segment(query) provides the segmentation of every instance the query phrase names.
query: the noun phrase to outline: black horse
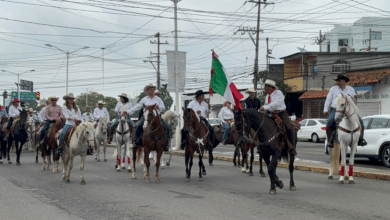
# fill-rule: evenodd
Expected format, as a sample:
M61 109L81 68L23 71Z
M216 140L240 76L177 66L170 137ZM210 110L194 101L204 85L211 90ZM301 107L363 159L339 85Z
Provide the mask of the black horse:
M266 115L253 109L247 109L243 110L240 110L234 113L236 127L241 141L249 140L250 128L254 129L259 137L260 147L261 152L266 163L267 164L268 172L271 182L270 194L276 194L276 189L275 185L281 189L283 188L284 184L278 177L276 174L277 165L279 160L282 159L289 161L290 183L290 190L295 191L296 189L293 178L294 165L295 155L289 152L287 145L283 143L283 139L274 120ZM295 149L297 142L293 143Z
M16 122L12 131L10 131L9 136L7 141L8 143L7 153L8 155L8 163L11 164L13 163L10 160L9 152L13 142L15 142L17 158L16 157L17 166L20 166L20 156L22 149L22 148L25 143L27 139L27 121L28 113L27 111L23 109L22 111L18 110L20 111L19 120Z

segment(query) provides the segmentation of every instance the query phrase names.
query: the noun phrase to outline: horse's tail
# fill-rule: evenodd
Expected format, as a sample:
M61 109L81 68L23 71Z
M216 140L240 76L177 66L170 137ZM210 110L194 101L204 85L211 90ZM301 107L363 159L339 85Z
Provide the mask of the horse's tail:
M118 154L117 149L115 149L112 157L115 158L116 158Z
M142 155L142 147L138 147L137 150L137 163L139 163Z

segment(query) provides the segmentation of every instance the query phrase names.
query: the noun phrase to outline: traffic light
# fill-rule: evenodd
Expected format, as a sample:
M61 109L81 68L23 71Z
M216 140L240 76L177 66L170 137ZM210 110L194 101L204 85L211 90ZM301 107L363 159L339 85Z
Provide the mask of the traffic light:
M36 94L36 99L39 100L40 100L40 92L36 92L35 96Z
M6 99L8 98L8 93L9 92L5 91L3 93L3 98Z

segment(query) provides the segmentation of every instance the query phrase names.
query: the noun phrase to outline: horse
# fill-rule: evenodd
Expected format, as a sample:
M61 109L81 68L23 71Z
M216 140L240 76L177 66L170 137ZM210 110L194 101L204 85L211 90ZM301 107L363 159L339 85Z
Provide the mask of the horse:
M241 148L243 157L242 164L242 172L245 173L249 174L249 176L253 176L252 168L254 159L254 149L256 146L256 144L259 144L257 135L255 131L256 130L251 129L250 135L250 139L254 141L246 141L241 144ZM263 170L262 163L263 159L261 151L258 151L259 155L260 168L259 172L261 176L262 177L266 177L266 176ZM250 149L251 154L250 161L250 166L248 166L248 158L247 160L248 155L249 154L247 154ZM244 161L246 164L246 169L244 166Z
M201 121L199 115L195 113L192 109L184 109L183 107L184 130L188 131L189 137L188 143L185 149L185 154L186 176L186 180L190 182L191 170L193 163L193 156L196 151L199 155L199 163L198 161L199 169L199 181L203 180L202 174L207 175L204 165L202 160L204 152L209 143L208 142L209 129L205 123Z
M29 117L27 123L27 128L28 140L25 145L25 149L31 152L36 148L36 128L33 117Z
M131 144L134 138L134 129L132 125L127 121L127 117L131 117L128 115L124 116L121 114L127 111L126 106L122 106L119 111L121 116L119 120L119 123L115 130L116 144L117 157L116 164L116 170L117 172L121 172L121 168L124 169L125 167L125 162L126 154L128 157L128 172L132 172L130 161L130 150ZM122 153L122 145L124 145L123 154ZM121 167L121 162L122 158L123 160L122 166Z
M229 133L229 135L226 143L229 144L233 144L235 147L234 155L233 159L233 163L235 167L241 167L240 164L240 148L239 144L237 131L235 125L236 124L232 124L232 127ZM219 145L222 141L223 132L222 128L223 129L222 125L218 124L220 125L214 125L213 128L214 130L213 149ZM214 159L212 152L212 150L209 150L209 163L211 166Z
M354 158L357 147L358 141L360 136L361 128L359 120L357 114L359 110L351 98L347 95L342 94L337 97L336 102L336 109L335 120L338 125L338 138L340 143L341 161L341 166L339 184L344 184L345 177L346 171L345 167L346 165L346 156L349 146L350 148L349 167L349 171L347 174L348 179L350 184L354 184L353 175ZM330 163L329 179L333 179L333 170L332 163ZM333 148L329 148L329 158L332 162Z
M6 133L4 129L4 127L5 129L7 124L8 118L7 116L2 116L0 119L0 164L3 164L3 156L5 160L5 158L7 153L7 143L5 139L5 135Z
M271 188L269 193L273 195L276 194L276 190L275 185L281 189L285 186L276 174L276 170L278 162L281 158L289 162L290 184L290 190L295 191L296 189L293 178L295 155L288 150L288 147L279 130L275 121L264 113L251 109L247 109L243 110L239 110L234 113L236 126L240 140L244 138L247 140L252 141L248 135L253 128L259 139L259 144L261 152L262 152L264 161L266 162L271 183ZM294 148L296 148L297 138L293 144Z
M160 160L166 143L167 136L166 131L161 121L160 114L159 116L158 110L155 110L156 104L148 106L144 106L144 115L145 121L143 125L142 124L144 131L142 137L142 146L144 153L144 160L146 167L146 171L144 174L145 180L146 178L146 183L150 183L150 176L149 169L150 165L149 154L153 150L157 152L157 159L155 164L156 168L156 173L155 175L157 184L161 182L159 175ZM134 148L133 153L133 161L134 167L132 178L135 179L136 177L136 171L135 167L136 159L136 153ZM138 145L138 155L143 151L139 149L142 147Z
M80 176L81 180L80 185L86 185L83 172L88 148L94 148L95 138L95 130L91 122L84 122L79 125L71 135L69 145L65 144L64 147L64 152L61 156L63 169L63 179L66 183L70 183L70 174L73 167L73 161L75 156L80 155L81 159L81 163L80 168L81 172Z
M50 125L50 127L47 132L40 150L41 150L42 164L42 171L49 170L50 170L51 158L51 152L53 152L53 162L54 166L52 171L53 173L57 173L59 172L58 167L59 159L59 155L56 154L56 150L58 146L57 137L60 135L56 134L64 127L65 123L65 119L61 118Z
M7 148L8 154L8 160L9 164L12 164L11 160L10 162L9 150L13 143L14 142L15 142L17 158L16 159L16 165L19 166L21 165L20 161L20 157L22 149L22 147L25 143L27 140L27 122L28 112L24 108L21 112L19 109L20 114L19 115L19 120L16 121L13 126L13 130L10 131L8 139L8 150Z
M95 134L97 153L95 159L98 162L100 162L100 156L99 158L100 152L100 146L101 142L103 144L104 162L107 162L106 155L107 137L108 119L104 117L100 119L97 126L95 130Z

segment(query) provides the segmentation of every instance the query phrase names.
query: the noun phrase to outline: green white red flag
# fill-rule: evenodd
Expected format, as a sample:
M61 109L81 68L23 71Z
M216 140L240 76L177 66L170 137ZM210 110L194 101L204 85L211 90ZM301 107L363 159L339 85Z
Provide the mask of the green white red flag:
M211 96L212 95L214 91L215 92L219 94L229 101L233 104L234 104L237 110L242 108L240 101L243 97L243 96L237 89L233 82L231 82L230 78L223 66L219 60L217 55L212 49L212 61L211 78L209 91Z

